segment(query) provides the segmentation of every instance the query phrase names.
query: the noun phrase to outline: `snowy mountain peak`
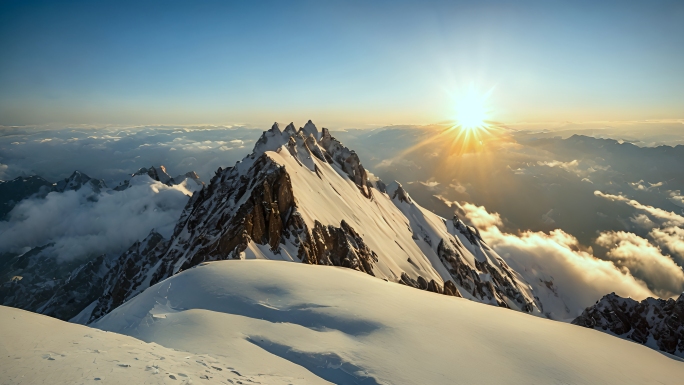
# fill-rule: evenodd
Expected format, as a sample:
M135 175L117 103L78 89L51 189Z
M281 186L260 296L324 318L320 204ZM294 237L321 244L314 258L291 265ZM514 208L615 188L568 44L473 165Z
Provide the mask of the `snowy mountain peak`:
M77 190L84 186L88 186L95 192L99 192L107 187L103 180L98 180L91 178L85 174L79 171L74 171L69 177L56 183L55 187L55 191L61 192Z
M274 151L288 142L293 133L281 130L279 123L275 122L270 130L264 131L256 143L252 152L249 157L250 159L254 159L266 151Z
M144 167L140 169L132 175L133 177L143 175L147 175L154 180L160 181L162 183L166 184L170 184L172 180L171 176L167 174L166 169L163 165L156 167L152 166L149 168Z
M291 122L292 123L288 124L283 132L284 133L291 137L297 134L297 131L293 123Z
M190 171L186 173L173 178L173 184L179 184L183 182L186 178L189 179L193 180L197 185L204 185L204 182L201 181L199 175L194 171Z
M304 127L300 129L304 134L305 137L310 137L308 136L313 135L316 140L320 140L320 134L317 128L314 123L310 120L304 125Z
M200 179L196 172L190 171L186 173L172 178L167 172L165 166L161 165L156 167L152 166L148 168L143 167L130 176L133 178L146 175L155 180L170 186L181 184L187 179L191 180L198 186L202 186L205 184ZM120 191L129 188L132 180L126 180L113 189L115 190Z

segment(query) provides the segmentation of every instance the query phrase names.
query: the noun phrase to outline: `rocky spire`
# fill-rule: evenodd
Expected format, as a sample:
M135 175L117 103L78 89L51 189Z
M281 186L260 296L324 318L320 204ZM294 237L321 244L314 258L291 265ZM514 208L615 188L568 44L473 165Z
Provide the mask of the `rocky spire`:
M309 120L300 131L302 131L305 137L309 137L309 135L313 135L316 140L320 140L320 133L319 133L317 128L311 120Z

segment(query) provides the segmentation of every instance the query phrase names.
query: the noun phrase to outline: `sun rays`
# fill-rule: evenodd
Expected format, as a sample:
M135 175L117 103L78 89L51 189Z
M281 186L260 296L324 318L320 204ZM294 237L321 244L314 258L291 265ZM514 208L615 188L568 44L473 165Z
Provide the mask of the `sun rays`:
M475 174L487 175L491 170L491 164L497 156L497 150L510 144L511 139L507 129L502 124L492 120L495 114L488 100L493 89L485 93L480 93L472 86L462 90L453 97L453 108L450 120L437 124L420 128L422 140L396 155L395 159L401 159L410 153L417 152L422 153L431 159L430 163L434 173L446 175L459 175L464 167L477 170ZM463 157L469 157L468 162L463 162Z

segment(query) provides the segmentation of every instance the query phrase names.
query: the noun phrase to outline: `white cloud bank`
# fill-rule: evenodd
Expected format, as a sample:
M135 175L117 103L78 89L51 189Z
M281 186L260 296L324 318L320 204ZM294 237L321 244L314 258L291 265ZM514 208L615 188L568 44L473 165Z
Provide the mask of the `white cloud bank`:
M659 296L668 297L680 294L684 289L684 271L669 256L663 255L660 249L652 244L646 239L632 233L621 231L603 232L596 240L596 244L610 249L605 256L619 267L625 267L634 275L652 282L658 282L654 290Z
M623 202L643 212L642 214L637 214L630 220L634 223L645 229L651 231L647 234L653 242L661 248L669 252L672 256L680 265L684 263L684 228L684 216L678 214L674 212L669 211L642 204L635 200L622 196L606 194L596 190L595 195L615 201ZM641 254L646 258L651 255L654 255L651 249L643 250L642 246ZM635 241L632 237L629 242L643 245L643 241ZM668 255L663 257L675 264ZM670 195L673 196L678 196L679 190Z
M575 237L559 229L547 233L527 231L518 235L502 232L499 228L502 224L500 216L495 213L489 213L484 207L466 203L461 206L463 214L473 225L479 228L484 239L506 262L523 275L531 284L540 286L546 282L552 282L556 296L560 297L566 305L566 309L545 309L545 311L553 311L556 315L564 313L564 317L574 318L587 306L609 293L614 292L622 296L642 299L654 295L641 280L635 278L627 268L620 268L610 261L605 261L594 257L590 248L583 249Z
M684 263L684 229L677 227L668 227L664 228L657 228L652 230L649 235L656 243L670 252L674 256L678 257L680 263Z
M111 191L96 195L88 188L60 193L54 192L49 194L43 199L28 199L19 203L10 214L7 221L0 222L0 252L20 252L29 248L55 243L48 252L53 252L59 259L64 261L88 257L105 253L120 253L127 249L132 243L145 237L153 228L166 237L170 236L177 221L195 186L194 182L184 183L170 187L145 176L131 179L131 187L123 191Z

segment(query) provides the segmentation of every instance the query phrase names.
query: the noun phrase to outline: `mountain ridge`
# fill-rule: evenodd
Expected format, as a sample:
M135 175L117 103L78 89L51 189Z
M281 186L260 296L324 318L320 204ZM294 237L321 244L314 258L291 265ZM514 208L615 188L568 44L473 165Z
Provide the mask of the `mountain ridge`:
M89 317L82 313L78 318L93 321L130 299L146 287L204 262L225 259L273 259L352 268L386 280L426 290L452 295L541 315L543 307L519 274L515 272L482 241L477 232L458 219L448 221L424 210L413 201L398 183L386 185L364 168L356 153L340 143L325 128L320 131L310 121L297 131L292 123L281 129L277 122L258 139L252 153L231 167L218 169L208 185L192 196L182 214L170 240L145 257L148 261L134 264L126 279L109 279L112 284L98 301Z

